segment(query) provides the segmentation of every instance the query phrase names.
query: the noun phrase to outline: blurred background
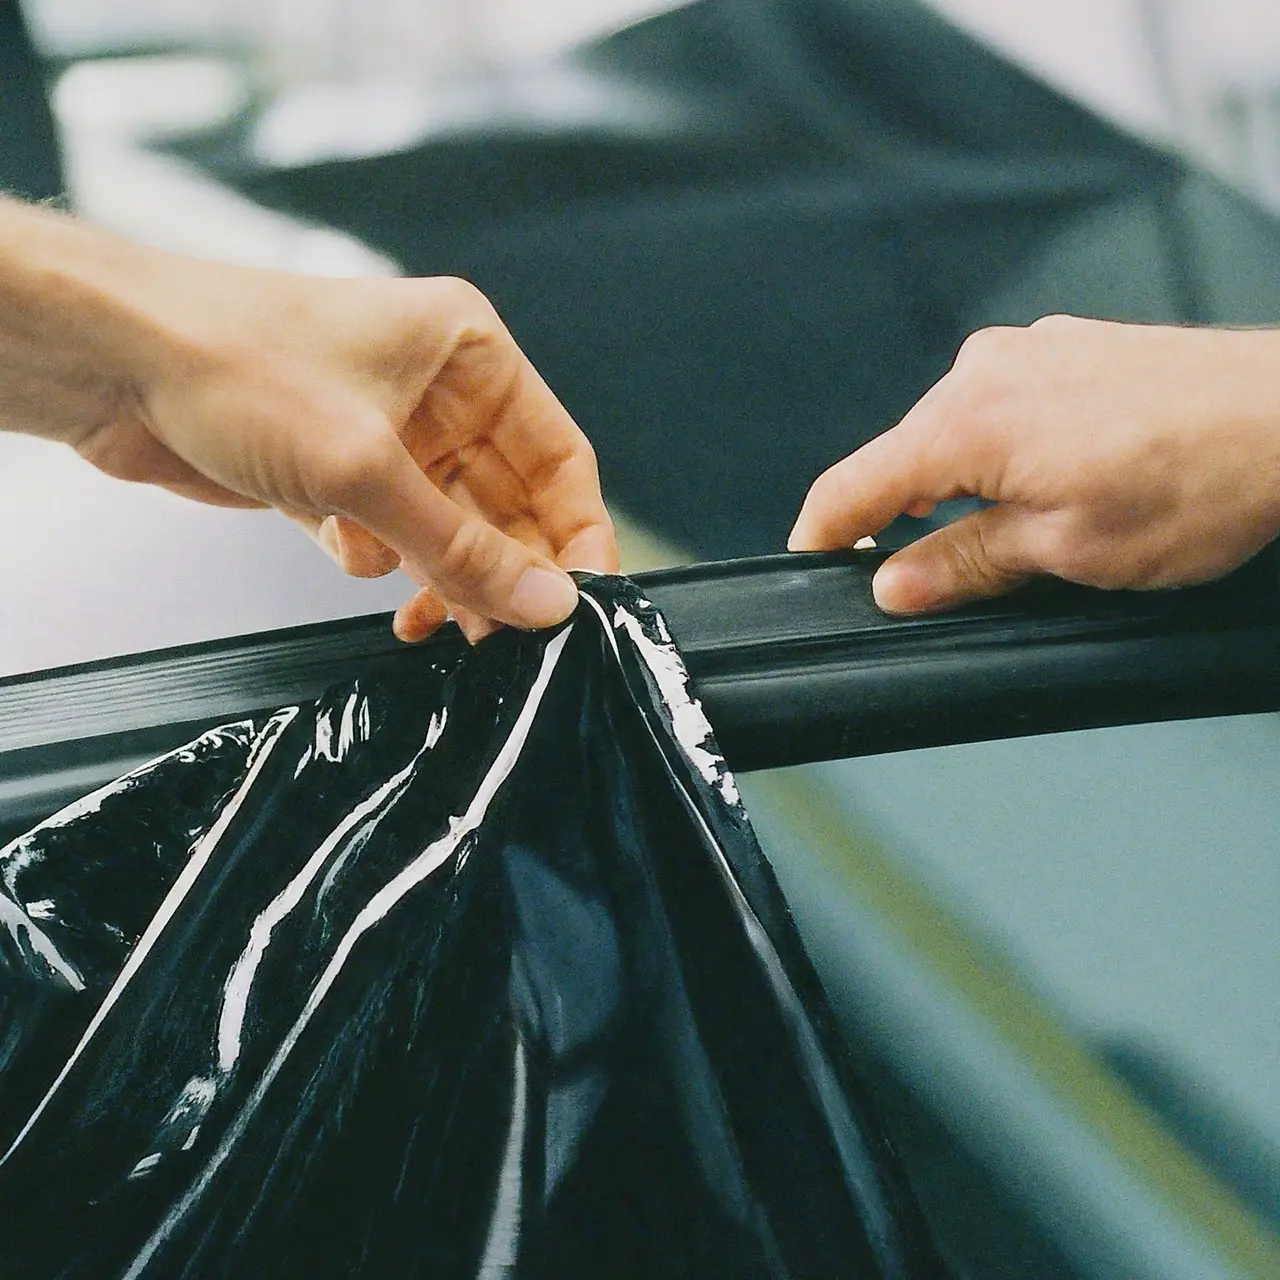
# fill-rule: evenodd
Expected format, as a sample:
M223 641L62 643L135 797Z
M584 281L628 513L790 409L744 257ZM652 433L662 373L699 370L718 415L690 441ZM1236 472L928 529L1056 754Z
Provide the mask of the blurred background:
M630 570L778 550L811 478L896 419L944 370L969 330L1062 310L1141 322L1280 323L1280 6L1261 0L395 0L0 0L0 187L37 199L61 197L86 217L142 240L207 257L323 274L462 273L480 284L595 442ZM1273 1277L1280 1273L1280 877L1280 720L1262 716L1116 729L884 756L746 778L744 790L846 1030L883 1100L918 1192L960 1277ZM175 644L391 609L407 584L345 580L294 528L270 514L221 512L100 478L65 450L0 434L0 677Z

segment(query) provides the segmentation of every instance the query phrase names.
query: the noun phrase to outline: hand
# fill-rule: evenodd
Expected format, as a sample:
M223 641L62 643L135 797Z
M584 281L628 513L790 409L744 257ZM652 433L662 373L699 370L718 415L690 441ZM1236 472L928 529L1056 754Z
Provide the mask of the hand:
M617 553L590 446L477 289L458 280L327 280L212 265L126 244L62 219L5 205L0 232L0 409L5 424L65 441L110 476L156 484L194 499L223 505L276 507L307 528L346 571L374 577L401 566L422 589L396 613L396 632L404 639L422 639L453 611L473 641L501 622L529 628L554 624L571 613L578 595L567 568L617 569ZM6 276L23 276L6 294Z
M907 614L937 610L1008 591L1034 575L1048 574L1103 588L1155 588L1203 582L1238 566L1280 533L1280 331L1195 329L1128 325L1054 315L1024 328L994 328L970 336L949 371L895 427L828 470L812 486L788 543L792 550L833 549L878 532L900 513L925 516L942 500L968 495L996 503L935 532L888 558L872 583L877 602L886 612Z

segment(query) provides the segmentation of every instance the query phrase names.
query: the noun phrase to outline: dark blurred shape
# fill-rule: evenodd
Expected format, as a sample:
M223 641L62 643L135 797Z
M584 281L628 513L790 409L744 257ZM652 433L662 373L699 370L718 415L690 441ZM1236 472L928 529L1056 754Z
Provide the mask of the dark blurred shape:
M0 192L38 202L62 196L64 187L58 141L48 97L43 65L32 43L17 0L0 0L0 177Z
M778 551L810 480L826 465L893 423L947 367L964 335L985 323L1024 323L1053 310L1143 321L1280 321L1280 235L1274 219L1197 169L1113 128L1002 60L914 0L701 0L585 49L573 65L598 87L596 116L554 126L510 110L402 153L271 171L252 164L242 136L193 143L190 153L263 201L354 232L416 273L467 275L491 295L518 337L596 443L607 489L625 510L705 558Z
M1186 1149L1192 1152L1262 1220L1280 1232L1280 1150L1198 1077L1196 1073L1160 1046L1138 1040L1113 1038L1099 1044L1099 1055L1160 1118Z
M0 1073L21 1087L0 1089L0 1209L5 1274L26 1277L364 1277L775 1280L940 1280L945 1275L867 1096L844 1063L825 1000L660 616L624 579L588 579L576 620L552 635L505 631L471 652L455 632L304 705L219 729L18 840L0 854Z
M901 1080L900 1065L872 1060L865 1065L868 1084L886 1126L911 1175L932 1232L957 1276L970 1280L1098 1280L1098 1271L1066 1253L1060 1236L1037 1218L1033 1210L956 1134L948 1119L926 1104ZM828 989L835 993L840 980L839 970L827 972ZM847 1035L853 1029L838 1010L837 1017Z

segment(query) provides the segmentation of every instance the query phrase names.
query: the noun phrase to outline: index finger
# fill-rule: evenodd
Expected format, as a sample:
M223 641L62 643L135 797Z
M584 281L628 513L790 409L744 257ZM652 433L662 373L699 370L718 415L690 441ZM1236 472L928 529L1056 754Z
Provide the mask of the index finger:
M521 627L537 628L554 625L569 615L577 603L577 590L570 577L534 548L503 533L480 514L449 498L433 484L392 429L366 424L365 429L348 432L349 439L315 484L322 507L355 520L398 554L409 576L419 583L431 583L440 595L484 617Z
M925 510L948 498L978 493L983 489L980 440L962 433L962 426L951 413L949 373L922 397L898 424L820 474L809 490L786 545L791 551L829 550L852 545L862 537L876 535L900 514Z
M602 496L595 454L589 440L522 352L511 394L505 400L491 428L491 440L523 484L529 508L551 546L556 563L566 568L612 573L619 569L616 535Z

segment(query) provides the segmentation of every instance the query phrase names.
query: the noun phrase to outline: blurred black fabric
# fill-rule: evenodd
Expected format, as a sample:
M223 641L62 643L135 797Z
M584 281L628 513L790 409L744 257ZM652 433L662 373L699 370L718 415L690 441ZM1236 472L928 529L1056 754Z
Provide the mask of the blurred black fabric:
M29 35L17 0L0 0L0 125L0 192L36 201L58 198L63 192L63 178L57 137L46 89L44 70Z
M1131 320L1253 322L1280 319L1280 236L1274 220L1212 178L1107 124L1006 63L914 0L701 0L584 49L572 65L600 88L597 117L558 127L505 114L397 154L271 170L252 164L238 138L200 139L185 150L262 201L352 231L417 274L460 273L481 286L596 444L608 492L622 509L704 558L778 551L809 482L825 466L893 423L945 368L970 329L1063 311ZM609 106L613 94L644 105L646 123Z

